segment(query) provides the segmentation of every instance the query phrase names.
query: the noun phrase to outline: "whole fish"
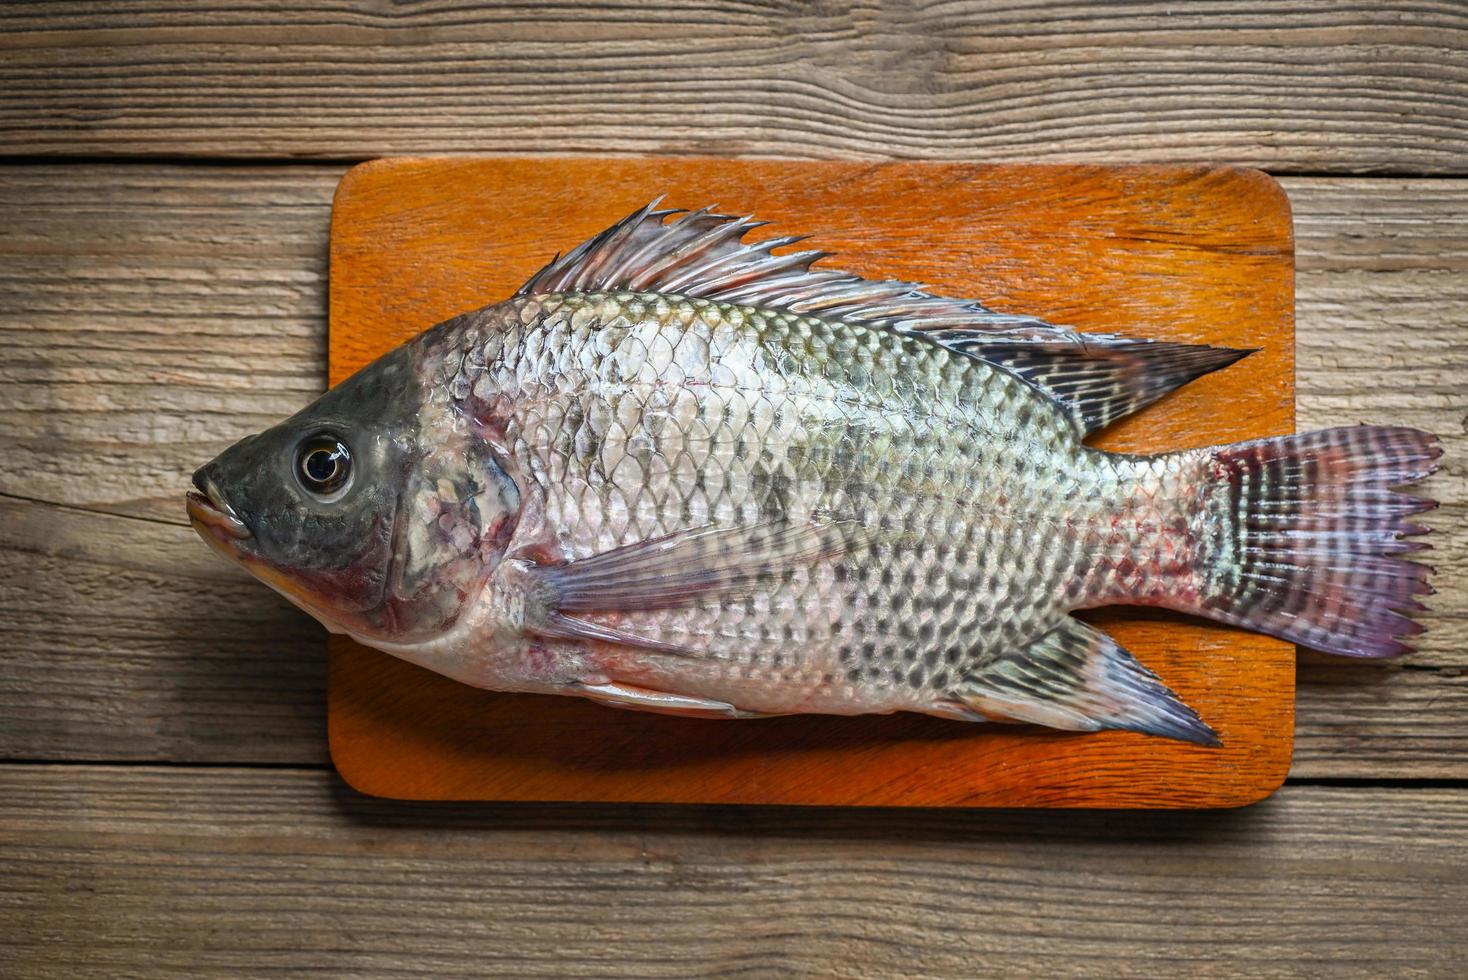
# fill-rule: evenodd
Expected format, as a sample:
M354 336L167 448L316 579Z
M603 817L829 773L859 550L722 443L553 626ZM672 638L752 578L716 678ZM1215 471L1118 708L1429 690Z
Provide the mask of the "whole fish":
M1410 428L1362 426L1138 457L1087 447L1087 435L1248 351L1077 332L898 283L812 267L824 252L781 250L799 239L745 240L757 222L711 212L659 210L654 202L542 268L510 299L441 323L367 367L285 422L242 441L196 472L187 511L203 538L336 632L469 684L492 690L573 694L618 706L702 717L911 711L970 721L1024 722L1071 730L1123 729L1214 745L1215 733L1147 668L1072 610L1118 603L1166 606L1343 655L1374 657L1404 652L1429 569L1403 557L1426 530L1410 518L1435 504L1393 490L1429 475L1441 450L1433 436Z

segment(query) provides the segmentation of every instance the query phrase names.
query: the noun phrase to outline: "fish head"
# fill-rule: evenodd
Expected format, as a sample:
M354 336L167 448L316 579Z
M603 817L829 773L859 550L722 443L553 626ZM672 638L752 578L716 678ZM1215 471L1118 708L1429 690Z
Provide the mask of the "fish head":
M196 472L186 503L192 526L206 542L333 630L378 643L421 643L452 629L502 557L519 516L520 493L491 448L458 423L433 386L420 382L411 345L384 356L282 423L238 442Z

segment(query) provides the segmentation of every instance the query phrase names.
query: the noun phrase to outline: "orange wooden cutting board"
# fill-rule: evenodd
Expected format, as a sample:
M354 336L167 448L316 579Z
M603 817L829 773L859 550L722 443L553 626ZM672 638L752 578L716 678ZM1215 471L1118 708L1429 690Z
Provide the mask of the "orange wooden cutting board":
M660 194L670 205L753 212L773 222L769 234L806 233L839 256L824 263L873 276L915 279L942 291L1087 330L1263 349L1242 363L1199 381L1103 434L1098 444L1118 450L1155 451L1293 432L1293 245L1289 205L1279 186L1262 173L1239 169L657 159L395 159L356 166L340 183L331 220L330 369L332 384L439 320L506 298L545 262ZM344 778L363 793L413 799L678 802L948 806L1219 807L1256 802L1280 785L1289 767L1293 727L1294 648L1287 643L1166 613L1123 609L1087 614L1151 667L1221 734L1223 748L1201 748L1130 733L1068 734L1027 727L967 724L914 715L711 721L639 714L572 699L482 692L334 636L330 648L329 715L331 753Z

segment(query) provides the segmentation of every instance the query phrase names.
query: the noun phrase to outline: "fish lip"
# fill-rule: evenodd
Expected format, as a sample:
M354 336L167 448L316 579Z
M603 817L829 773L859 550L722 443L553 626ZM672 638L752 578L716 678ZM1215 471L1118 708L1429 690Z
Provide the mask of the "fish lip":
M193 481L196 488L188 491L186 497L186 506L189 517L195 524L214 529L231 538L240 540L252 537L252 533L227 500L212 479L196 474Z

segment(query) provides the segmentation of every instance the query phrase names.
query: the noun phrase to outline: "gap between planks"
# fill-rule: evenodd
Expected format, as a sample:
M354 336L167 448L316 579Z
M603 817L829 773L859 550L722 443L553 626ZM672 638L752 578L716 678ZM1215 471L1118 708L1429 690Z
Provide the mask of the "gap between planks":
M352 156L312 156L186 155L148 154L126 155L5 153L0 150L0 171L9 168L102 166L147 168L166 167L213 169L243 168L265 170L315 168L334 168L344 171L360 163L382 158L384 154L364 154ZM1464 173L1386 168L1354 173L1322 170L1263 168L1280 180L1407 179L1418 181L1458 181L1466 179ZM449 151L416 151L411 156L427 158L461 158L467 155L483 159L536 157L549 159L586 157L584 152L537 153L529 150L476 153ZM669 151L659 154L668 157L710 158L709 151ZM597 156L613 159L641 159L647 154L606 152ZM789 159L796 162L823 158L751 155L747 159ZM1012 162L1020 163L1039 162L1067 163L1071 160L1037 161L1024 158ZM902 158L872 158L872 164ZM1186 158L1178 162L1197 163L1196 159ZM976 162L1010 162L985 159ZM1139 162L1128 158L1116 162Z
M0 757L0 766L29 767L46 767L60 771L68 769L117 770L190 770L202 772L277 772L299 774L336 771L330 763L212 762L152 759L148 758L90 759L79 758L69 759ZM1290 776L1285 785L1291 787L1344 788L1364 788L1388 790L1468 790L1468 778L1334 777ZM449 805L531 806L544 804L509 801L501 803L491 801L483 804L468 802ZM552 803L553 806L641 806L645 804ZM719 806L715 804L673 804L651 803L648 807L681 806ZM923 812L925 808L899 808L910 812ZM868 812L895 808L863 807ZM421 805L408 801L400 801L407 805ZM780 808L777 803L766 808ZM1115 810L1111 812L1137 812Z
M1468 907L1468 793L1463 790L1287 787L1273 799L1245 810L1204 812L859 810L845 808L405 804L356 796L327 772L0 766L0 949L21 976L128 974L186 976L312 970L342 975L562 975L579 970L611 975L687 976L745 972L923 976L1029 972L1066 976L1188 974L1297 975L1301 972L1449 974L1468 952L1463 908Z

